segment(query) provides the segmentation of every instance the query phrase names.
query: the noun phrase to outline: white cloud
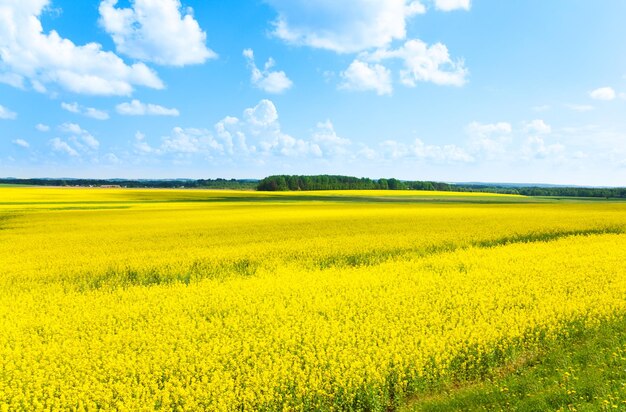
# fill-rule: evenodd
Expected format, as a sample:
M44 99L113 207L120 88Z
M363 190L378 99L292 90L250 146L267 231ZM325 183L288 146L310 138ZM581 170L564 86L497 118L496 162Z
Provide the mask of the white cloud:
M68 103L62 102L61 106L63 109L72 113L78 114L98 120L105 120L109 119L109 115L107 112L99 110L94 108L84 107L75 102L73 103Z
M12 143L23 148L27 148L26 149L30 147L30 144L26 141L22 139L15 139L17 140L13 140Z
M541 119L537 119L529 122L525 122L524 131L528 133L549 134L552 130L551 126L547 124Z
M415 159L423 161L428 161L436 163L469 163L475 160L473 156L460 147L452 144L444 146L427 144L420 139L415 139L414 143L408 144L403 143L393 140L386 140L380 144L380 156L384 159L392 160L409 159ZM366 152L365 155L372 154Z
M351 142L349 139L338 136L331 121L329 120L323 122L319 122L312 136L311 142L319 147L321 151L324 155L339 156L348 154L350 151Z
M274 24L274 35L291 44L301 45L330 50L341 53L351 53L377 47L383 47L398 39L403 40L406 36L406 25L409 18L417 14L425 13L426 9L420 1L396 0L377 1L365 0L345 0L339 1L317 0L268 0L269 4L277 9L278 17Z
M471 5L471 0L435 0L435 6L438 10L445 11L451 11L461 9L466 11L470 9Z
M259 102L255 107L246 109L241 121L233 122L231 119L231 127L226 131L239 133L244 137L249 151L254 152L258 152L265 155L294 156L301 156L309 154L322 155L321 150L318 145L301 139L297 139L283 132L279 122L277 109L272 101L264 99Z
M145 104L138 100L135 99L130 102L122 103L116 106L116 110L119 114L129 116L144 116L148 115L153 116L171 116L176 117L180 115L179 111L174 108L167 108L159 105L151 104Z
M512 131L512 127L510 123L506 122L501 122L488 124L484 124L477 122L473 122L468 125L466 129L470 134L479 135L490 135L495 133L502 134L510 134Z
M90 43L83 46L76 46L71 40L63 38L54 30L47 34L43 32L40 17L42 13L50 5L50 0L30 0L26 1L4 0L0 5L0 77L5 82L17 87L24 87L25 81L29 81L31 88L42 93L47 91L46 85L57 84L71 92L96 95L130 95L136 85L159 89L164 87L157 74L142 63L128 65L114 53L103 51L100 44Z
M13 120L17 118L17 113L14 112L1 105L0 106L0 119L5 120Z
M0 73L0 83L8 84L9 85L16 88L22 89L24 88L24 84L23 79L22 77L14 73Z
M571 110L578 112L585 112L594 110L594 106L590 105L572 104L566 104L566 107Z
M79 114L81 111L78 104L76 103L66 103L64 102L60 104L63 109L72 113Z
M80 157L79 153L66 142L58 138L54 138L49 141L51 146L54 151L66 154L72 157Z
M99 8L101 25L112 37L116 45L118 52L141 61L153 62L161 65L178 66L203 63L209 59L217 57L216 53L206 47L206 35L194 18L191 9L187 8L183 11L179 0L131 0L132 8L116 8L118 0L102 0Z
M351 64L341 75L343 81L338 88L349 90L360 91L375 91L379 95L390 95L393 90L390 70L379 64L370 64L355 59Z
M592 99L608 101L613 100L617 97L617 95L614 89L610 87L604 87L593 90L589 94Z
M94 108L88 108L90 107L84 109L86 110L83 113L85 116L99 120L105 120L109 119L109 115L107 112L99 110Z
M274 94L279 94L287 90L292 87L293 83L287 76L284 71L272 71L271 69L275 64L274 60L271 58L265 63L263 72L258 68L254 60L254 53L252 49L245 49L242 55L246 58L248 66L251 71L251 81L254 86L266 92Z
M146 141L146 135L138 131L135 135L135 141L134 145L136 150L140 153L143 154L147 154L155 152L155 149L150 146Z
M452 61L447 48L444 44L439 43L429 46L421 40L409 40L402 47L395 49L380 49L370 54L364 54L364 58L370 61L377 62L392 59L399 59L404 63L404 68L400 72L401 81L405 86L414 87L417 82L430 82L441 85L461 86L465 84L468 71L464 64L463 60Z
M89 151L98 149L100 144L98 140L86 130L82 129L79 124L71 123L65 123L58 127L60 131L69 135L70 135L70 141L79 149L83 151Z
M522 149L522 153L525 158L535 158L542 159L550 157L557 157L563 154L566 147L558 143L550 144L546 144L544 139L539 136L528 136Z
M513 129L511 124L507 122L490 123L486 124L476 122L471 122L465 129L469 137L469 150L477 156L481 156L491 160L502 158L506 153L509 145L512 141L512 135Z
M40 131L41 132L48 132L50 131L50 127L48 125L42 124L40 123L35 126L36 130Z
M171 136L164 137L160 150L166 153L177 153L188 154L211 151L223 152L223 146L215 140L211 133L207 130L190 128L185 129L177 127L172 130Z

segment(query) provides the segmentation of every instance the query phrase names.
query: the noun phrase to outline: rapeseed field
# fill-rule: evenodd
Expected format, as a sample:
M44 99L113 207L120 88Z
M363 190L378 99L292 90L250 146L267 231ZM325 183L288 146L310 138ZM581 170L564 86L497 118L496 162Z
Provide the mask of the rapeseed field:
M273 193L185 190L0 188L0 410L248 410L360 410L387 411L401 405L407 397L445 383L476 380L515 359L519 354L626 314L626 203L567 201L495 195L424 192L341 192Z

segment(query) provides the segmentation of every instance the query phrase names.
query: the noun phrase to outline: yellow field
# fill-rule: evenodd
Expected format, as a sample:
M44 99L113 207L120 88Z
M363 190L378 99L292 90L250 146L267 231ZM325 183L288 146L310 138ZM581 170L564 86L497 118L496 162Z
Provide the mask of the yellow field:
M514 358L519 351L626 312L626 204L602 202L555 202L512 196L426 192L326 192L262 194L258 192L84 189L0 188L0 410L99 409L118 410L388 410L409 394L445 381L471 379Z

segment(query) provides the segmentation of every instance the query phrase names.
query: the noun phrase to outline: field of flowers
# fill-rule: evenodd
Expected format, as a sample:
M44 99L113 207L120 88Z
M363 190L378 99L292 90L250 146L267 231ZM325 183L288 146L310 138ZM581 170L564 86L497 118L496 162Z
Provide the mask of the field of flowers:
M324 410L391 410L412 395L444 383L477 379L533 347L626 314L626 203L567 201L494 195L423 192L344 192L272 193L176 190L13 188L0 188L0 410Z

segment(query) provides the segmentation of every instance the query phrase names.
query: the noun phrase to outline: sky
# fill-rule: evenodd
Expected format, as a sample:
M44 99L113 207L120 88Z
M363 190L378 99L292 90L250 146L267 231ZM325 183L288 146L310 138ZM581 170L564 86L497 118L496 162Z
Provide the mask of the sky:
M521 1L473 0L0 0L0 177L165 178L260 178L274 174L342 174L362 177L455 182L496 182L626 186L626 3L622 0L527 0Z

